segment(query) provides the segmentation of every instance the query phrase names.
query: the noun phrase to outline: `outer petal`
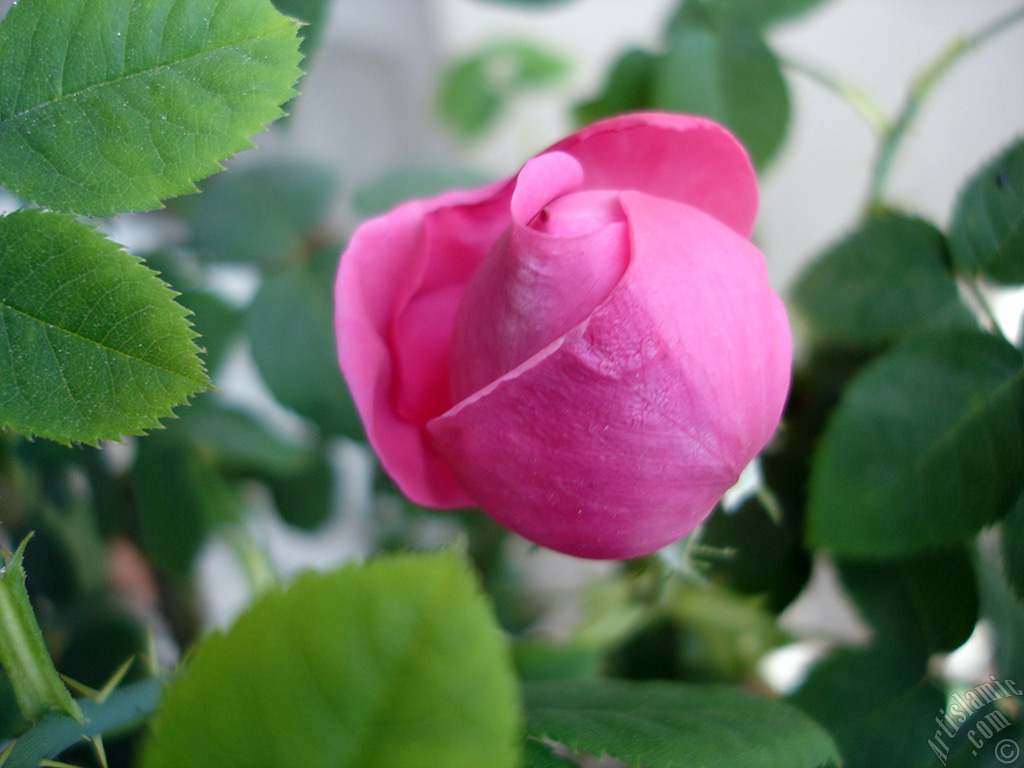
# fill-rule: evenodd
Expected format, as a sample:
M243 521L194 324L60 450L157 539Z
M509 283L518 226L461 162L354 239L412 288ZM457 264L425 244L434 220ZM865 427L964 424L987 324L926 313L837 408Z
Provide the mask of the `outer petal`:
M663 113L633 113L597 122L553 145L549 150L565 152L579 160L585 171L584 189L634 190L692 205L716 218L743 236L749 238L757 212L758 196L755 173L745 149L725 128L705 118Z
M632 260L619 285L591 317L526 362L428 425L438 448L475 501L500 523L544 546L583 557L622 558L646 554L686 534L704 518L770 436L780 416L789 381L790 338L781 303L769 287L762 255L750 244L712 218L688 206L635 193L625 193L620 197L632 232Z
M448 371L449 344L454 317L465 286L491 244L508 225L512 183L505 181L476 190L451 192L430 200L410 202L379 218L368 221L356 230L341 261L335 288L335 314L339 360L370 441L387 471L411 500L424 505L444 507L466 506L471 503L445 462L431 450L423 425L450 406Z

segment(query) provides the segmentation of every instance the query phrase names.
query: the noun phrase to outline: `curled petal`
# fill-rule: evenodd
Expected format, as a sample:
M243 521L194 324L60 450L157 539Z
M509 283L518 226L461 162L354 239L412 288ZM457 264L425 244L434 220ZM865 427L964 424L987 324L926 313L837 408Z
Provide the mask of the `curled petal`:
M755 173L745 149L728 131L712 121L699 117L662 113L635 113L615 117L592 124L552 146L549 151L567 152L579 161L585 172L584 189L633 190L691 205L709 214L744 237L749 238L757 212L758 198Z

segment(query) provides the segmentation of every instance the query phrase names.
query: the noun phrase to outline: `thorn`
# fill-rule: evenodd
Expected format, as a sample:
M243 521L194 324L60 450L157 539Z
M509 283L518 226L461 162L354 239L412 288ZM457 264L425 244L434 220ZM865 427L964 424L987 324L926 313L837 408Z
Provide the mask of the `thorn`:
M107 757L105 751L102 735L97 735L87 740L89 740L92 744L96 756L101 768L109 768Z
M3 558L9 559L13 557L13 553L3 547L0 547L0 556L5 557Z
M6 763L10 755L13 751L16 741L11 741L3 750L0 754L0 768Z
M103 704L120 683L131 667L135 660L134 654L124 662L102 688L92 697L96 704Z
M60 677L68 687L80 695L88 697L92 697L98 694L96 690L84 684L77 681L62 673L58 673Z

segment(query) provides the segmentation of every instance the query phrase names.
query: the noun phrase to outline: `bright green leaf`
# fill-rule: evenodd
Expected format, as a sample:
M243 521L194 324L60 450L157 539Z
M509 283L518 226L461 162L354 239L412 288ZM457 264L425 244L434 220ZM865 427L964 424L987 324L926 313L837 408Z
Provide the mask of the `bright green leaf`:
M195 190L193 182L220 170L219 162L252 144L248 139L282 114L279 105L291 97L300 71L296 22L279 14L268 0L22 0L11 8L0 27L0 182L25 199L55 209L104 217L118 211L156 209L161 199Z
M284 261L321 222L331 208L336 186L333 174L321 164L289 160L267 162L226 172L211 180L199 197L191 218L193 248L208 259L265 264Z
M660 61L652 86L652 107L662 110L704 115L720 122L733 131L748 150L755 164L762 168L772 159L782 145L789 119L790 107L788 90L777 59L759 34L752 29L732 27L719 31L703 24L691 24L678 29L669 40L669 48Z
M837 758L837 752L826 732L790 705L764 698L732 686L667 683L636 683L612 680L533 683L526 687L527 733L536 738L549 738L575 751L614 757L630 765L651 768L677 768L684 765L727 765L731 768L815 768Z
M333 309L330 297L331 285L318 283L312 271L299 267L277 274L264 281L249 310L248 327L255 362L269 389L281 403L329 431L355 438L361 437L363 429L338 366L333 327Z
M438 102L441 118L464 138L474 138L485 132L497 119L506 101L524 91L553 83L567 71L567 65L563 59L529 42L515 41L503 41L488 45L476 53L450 67L442 78Z
M350 567L331 574L303 576L286 591L268 593L224 635L213 635L198 647L184 671L170 684L141 761L144 768L246 765L279 768L326 766L337 768L514 768L519 765L520 726L516 690L507 648L489 608L465 566L449 555L406 555Z
M954 331L917 338L897 347L865 368L848 387L819 445L811 476L808 515L808 539L811 545L847 557L895 557L954 545L1007 512L1024 486L1024 372L1020 353L1002 339L979 332Z
M1018 139L1015 143L970 179L961 193L954 210L950 236L953 256L957 269L970 274L979 273L1003 283L1024 283L1024 139Z
M1007 582L1015 593L1018 599L1024 602L1024 494L1022 494L1013 509L1005 519L1003 523L1002 534L1002 548L1004 568Z
M628 112L649 109L652 103L651 88L660 57L644 49L634 48L623 53L613 65L602 92L594 99L576 106L574 110L577 121L582 124L587 124L603 118Z
M433 196L450 189L481 187L490 180L481 173L461 168L448 166L406 166L386 175L357 191L353 199L353 209L361 217L368 218L385 212L408 200Z
M843 345L868 346L888 343L923 325L956 322L968 326L972 317L960 300L956 284L947 267L948 259L947 245L941 232L925 221L901 216L891 216L867 223L824 254L803 273L793 292L795 306L809 324L812 334L826 341Z
M172 415L171 409L208 385L185 309L174 301L174 293L150 269L87 225L61 214L25 208L0 219L0 424L29 436L39 435L59 441L93 443L158 427L160 419Z

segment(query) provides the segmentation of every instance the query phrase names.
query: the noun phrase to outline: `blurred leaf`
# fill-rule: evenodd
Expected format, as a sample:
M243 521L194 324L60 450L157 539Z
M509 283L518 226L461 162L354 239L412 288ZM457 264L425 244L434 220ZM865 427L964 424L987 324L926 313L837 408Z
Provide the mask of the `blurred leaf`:
M478 137L494 124L507 100L526 90L541 87L556 81L567 72L568 67L564 59L547 51L528 41L502 41L489 44L477 52L451 66L442 77L437 107L444 122L466 139Z
M756 766L760 768L815 768L838 757L835 747L823 729L789 705L754 695L738 687L665 683L634 683L622 681L604 680L532 683L526 687L527 733L535 738L549 738L575 751L607 756L647 768L677 768L681 765L727 765L733 768Z
M526 681L543 680L560 680L596 677L600 670L601 662L601 654L596 646L580 642L558 642L529 638L517 639L512 647L513 657L519 678Z
M334 479L330 465L322 453L315 454L303 469L289 474L271 475L264 478L272 494L277 511L283 520L292 525L305 530L313 530L326 521L332 510Z
M330 296L332 285L320 285L309 270L298 267L273 275L264 281L248 312L248 330L255 362L269 389L282 404L314 422L327 431L358 439L362 437L362 426L338 366L333 325L333 308Z
M969 326L975 321L960 300L956 284L947 267L949 257L944 237L934 226L922 220L901 216L891 216L867 223L825 253L804 272L793 290L794 304L809 322L813 334L833 343L868 346L889 343L924 325L935 325L951 319L959 325Z
M195 651L187 668L171 683L152 727L152 735L140 763L146 768L237 765L376 767L512 768L518 765L520 726L515 685L505 644L486 602L465 566L449 555L409 555L378 560L326 575L312 574L299 578L287 591L268 593L224 635L212 635Z
M123 663L134 656L139 656L146 652L146 634L138 620L123 610L103 601L89 600L79 605L64 630L67 634L66 644L62 650L57 665L61 673L80 683L99 689L104 685ZM126 675L126 683L139 679L144 671L144 665L136 662Z
M1004 566L1007 581L1019 600L1024 601L1024 495L1023 493L1012 510L1003 521L1002 530L1002 550Z
M874 361L851 383L829 423L816 454L810 484L807 538L811 545L845 557L894 557L956 544L1008 511L1024 486L1024 372L1020 353L1000 338L979 332L952 331L913 339Z
M250 414L240 409L206 401L187 415L181 424L187 429L190 439L203 450L206 456L224 470L243 475L286 474L299 472L311 463L313 455L311 447L286 440Z
M779 612L793 600L805 584L810 573L810 558L801 546L802 521L791 514L784 514L781 521L774 521L770 513L756 497L750 497L737 509L727 513L719 507L703 524L700 544L722 551L722 556L707 558L707 572L710 577L734 590L747 594L767 595L769 607Z
M602 92L592 100L579 104L573 109L577 122L581 124L588 124L603 118L628 112L649 109L652 104L651 88L660 57L644 49L632 48L623 53L612 66Z
M290 97L300 72L296 23L279 14L267 0L23 0L12 7L0 25L0 59L5 63L0 78L0 182L26 200L55 209L97 216L159 207L160 200L194 190L193 181L221 170L218 162L251 145L249 138L283 113L278 106Z
M209 459L203 456L179 424L177 430L160 433L155 433L139 443L138 453L129 475L144 550L159 567L180 575L188 575L193 561L211 529L218 524L236 520L240 514L238 497Z
M481 187L490 180L482 173L457 167L439 165L435 166L406 166L384 176L357 191L352 203L355 213L362 218L369 218L383 213L408 200L432 197L447 190Z
M191 217L193 247L208 259L252 263L264 265L285 261L325 217L332 205L336 186L334 176L323 164L293 160L278 160L227 171L211 181L199 198Z
M40 435L62 442L94 443L157 427L160 419L172 415L171 408L207 386L208 381L200 362L186 310L174 301L174 293L135 257L128 254L91 227L65 215L24 208L0 219L0 410L0 425L30 436Z
M1024 679L1024 605L1014 594L1008 582L1008 577L994 541L985 537L979 537L976 547L975 567L977 572L982 614L992 628L992 637L995 648L993 664L996 674L1002 679L1008 678L1019 682Z
M950 238L954 263L959 271L971 274L979 273L1003 283L1024 283L1024 139L1018 139L1014 144L976 174L970 178L960 195L954 210Z
M742 25L758 28L790 19L806 12L821 4L824 0L683 0L669 26L671 30L690 23L694 18L707 19L722 27Z
M734 27L719 31L705 25L693 24L681 27L672 34L652 84L652 107L661 110L703 115L720 122L733 131L749 152L755 165L762 168L775 156L784 139L789 119L790 108L788 90L777 59L756 30Z

